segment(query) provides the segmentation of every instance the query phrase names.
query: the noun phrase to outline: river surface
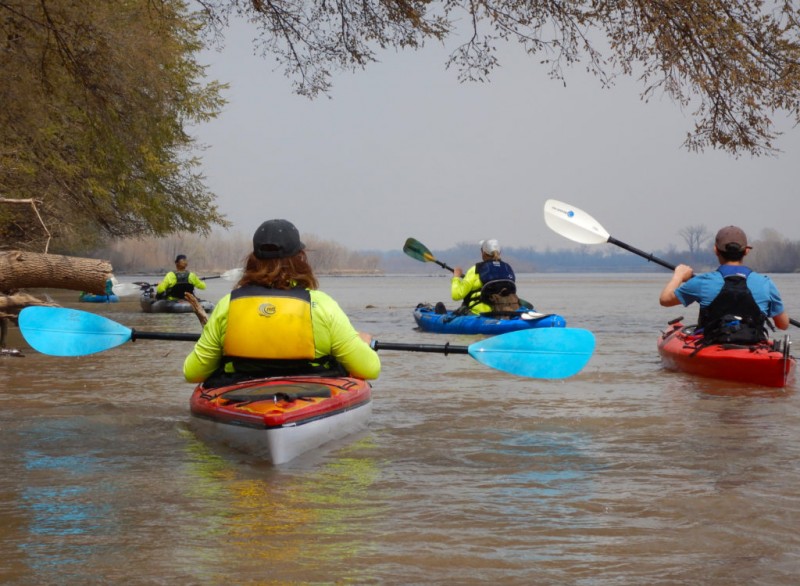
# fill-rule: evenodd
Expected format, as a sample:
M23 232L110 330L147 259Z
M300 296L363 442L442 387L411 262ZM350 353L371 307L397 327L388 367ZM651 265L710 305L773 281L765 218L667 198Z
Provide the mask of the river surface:
M570 325L595 332L597 351L580 375L561 381L524 379L492 370L465 356L382 351L383 372L373 387L373 413L369 430L276 468L193 436L187 402L193 387L182 380L181 365L192 343L142 340L91 356L55 359L25 347L14 327L10 343L25 350L25 358L0 357L0 581L4 584L274 584L797 585L800 577L800 406L795 383L783 391L705 380L661 369L655 339L668 320L683 315L693 322L696 309L658 307L658 294L669 272L641 275L521 274L518 292L542 311L563 314ZM418 302L448 301L449 281L446 277L325 277L320 287L335 297L357 327L386 342L470 344L477 338L418 333L411 312ZM77 292L48 291L61 304L96 312L133 328L156 331L200 331L195 315L142 314L135 296L115 304L77 303ZM800 316L800 274L774 277L793 316ZM216 279L202 297L215 302L231 284Z

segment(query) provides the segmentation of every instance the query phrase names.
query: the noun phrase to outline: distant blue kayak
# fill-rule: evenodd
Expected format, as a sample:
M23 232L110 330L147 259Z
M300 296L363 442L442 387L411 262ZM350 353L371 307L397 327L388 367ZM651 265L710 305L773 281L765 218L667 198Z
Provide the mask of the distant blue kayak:
M119 297L115 294L107 295L100 295L88 293L81 293L79 300L80 302L103 303L115 303L119 301Z
M421 304L414 311L414 318L420 330L433 333L469 334L494 335L521 330L539 328L566 327L566 318L556 314L542 314L532 310L522 309L516 312L499 316L490 314L474 315L476 314L457 315L452 311L437 313L431 305Z

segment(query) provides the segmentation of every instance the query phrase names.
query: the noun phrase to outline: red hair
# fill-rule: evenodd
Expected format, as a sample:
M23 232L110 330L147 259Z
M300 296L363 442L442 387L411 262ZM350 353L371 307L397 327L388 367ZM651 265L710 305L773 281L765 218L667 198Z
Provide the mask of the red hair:
M306 289L318 289L318 282L308 261L304 249L296 254L287 258L260 259L251 253L246 257L245 262L244 272L237 285L239 287L247 285L257 285L273 289L280 289L284 290L300 287Z

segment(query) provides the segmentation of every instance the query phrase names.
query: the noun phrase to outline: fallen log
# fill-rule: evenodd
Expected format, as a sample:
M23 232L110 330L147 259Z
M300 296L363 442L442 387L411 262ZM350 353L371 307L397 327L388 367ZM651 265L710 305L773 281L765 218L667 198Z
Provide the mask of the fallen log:
M20 251L0 252L0 292L10 293L20 289L33 288L61 288L102 295L106 293L106 281L112 277L113 268L110 262L104 260Z
M55 288L68 289L103 295L106 291L106 281L112 277L113 266L107 261L94 259L20 251L0 252L0 349L4 349L4 354L21 355L5 349L9 323L15 322L20 311L25 307L33 305L58 305L44 300L19 290L31 288Z

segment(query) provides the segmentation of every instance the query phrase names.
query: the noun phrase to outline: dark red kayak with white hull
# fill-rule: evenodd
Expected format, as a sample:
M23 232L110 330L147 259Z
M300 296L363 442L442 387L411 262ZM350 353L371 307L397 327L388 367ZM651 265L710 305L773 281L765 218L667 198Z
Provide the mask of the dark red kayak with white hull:
M663 366L669 369L700 376L765 386L782 388L793 381L796 369L796 358L790 354L791 344L788 335L782 340L772 340L752 345L724 344L703 344L703 335L694 333L696 326L685 326L679 321L671 324L658 340L658 349Z

